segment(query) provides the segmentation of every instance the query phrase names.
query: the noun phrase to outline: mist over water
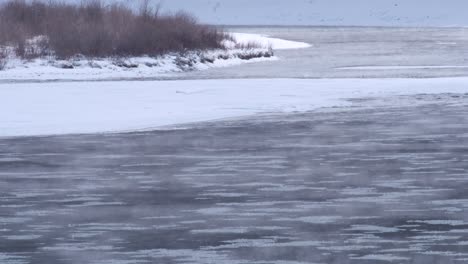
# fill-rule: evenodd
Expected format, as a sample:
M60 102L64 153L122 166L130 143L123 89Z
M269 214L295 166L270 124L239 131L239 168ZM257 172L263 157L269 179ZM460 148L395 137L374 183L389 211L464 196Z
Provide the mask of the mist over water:
M313 263L353 264L395 263L430 264L464 263L468 261L468 176L468 94L422 95L362 98L345 108L322 109L316 112L288 114L274 113L227 121L200 123L168 130L127 133L38 137L0 138L0 264L46 263L51 264L132 263L294 264ZM264 33L315 44L311 49L276 52L279 61L187 74L179 78L326 78L443 77L466 76L466 68L427 69L352 70L353 66L417 64L432 65L465 65L468 39L465 29L402 29L348 28L265 28ZM410 25L428 23L441 26L460 21L460 15L466 5L465 1L405 1L335 1L342 9L327 10L325 1L282 1L275 5L270 1L173 1L162 3L169 10L185 7L193 11L203 21L222 24L300 23L367 23L385 25ZM400 10L401 16L383 12L368 20L377 3L385 9ZM424 15L414 9L422 6L428 11ZM285 12L285 3L293 12ZM258 27L244 30L258 32Z
M338 108L293 115L267 115L234 121L200 124L176 130L120 134L82 135L0 139L0 262L7 264L46 263L50 264L133 263L221 263L235 264L256 263L280 264L287 263L405 263L430 264L463 263L467 257L468 216L464 213L467 205L468 141L467 94L444 94L354 100L352 109Z

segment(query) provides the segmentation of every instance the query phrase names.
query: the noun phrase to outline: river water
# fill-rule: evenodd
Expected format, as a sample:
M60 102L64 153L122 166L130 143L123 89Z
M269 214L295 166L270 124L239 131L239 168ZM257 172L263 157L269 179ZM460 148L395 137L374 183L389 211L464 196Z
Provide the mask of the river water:
M280 60L276 61L257 63L225 68L212 69L200 72L183 73L182 78L194 79L203 78L345 78L408 78L468 76L468 28L373 28L351 27L239 27L226 29L233 32L257 33L279 38L310 43L312 47L306 49L286 50L279 50L275 53ZM342 68L355 66L410 66L414 68L374 69L362 69ZM425 69L419 66L430 66Z
M428 264L468 263L468 115L468 93L354 99L351 107L328 109L307 113L264 115L231 121L201 123L182 129L130 133L9 138L0 139L0 264L115 264L155 263L224 264L358 264L393 263ZM466 31L462 29L412 29L304 28L240 28L231 30L258 32L314 44L310 49L277 51L282 60L185 74L182 78L280 78L411 77L463 76L467 69L448 67L466 64ZM429 69L354 70L337 68L360 66L392 66L396 65L429 65L446 67Z

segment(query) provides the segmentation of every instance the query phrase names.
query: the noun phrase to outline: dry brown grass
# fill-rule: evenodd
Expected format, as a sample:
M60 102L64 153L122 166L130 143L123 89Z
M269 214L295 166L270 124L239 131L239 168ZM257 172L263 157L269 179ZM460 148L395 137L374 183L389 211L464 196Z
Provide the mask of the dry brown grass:
M126 6L115 4L107 6L96 0L89 0L78 5L71 5L58 2L27 2L23 0L12 0L0 6L0 45L6 45L13 46L17 54L22 57L39 57L51 51L59 58L68 58L79 54L92 57L127 56L137 56L146 55L155 56L173 52L184 52L188 50L202 50L222 48L222 41L228 36L214 27L199 24L195 18L185 13L179 13L172 15L160 15L159 8L151 9L148 0L144 0L139 12L134 12ZM28 44L28 40L38 36L46 36L41 41L32 46Z

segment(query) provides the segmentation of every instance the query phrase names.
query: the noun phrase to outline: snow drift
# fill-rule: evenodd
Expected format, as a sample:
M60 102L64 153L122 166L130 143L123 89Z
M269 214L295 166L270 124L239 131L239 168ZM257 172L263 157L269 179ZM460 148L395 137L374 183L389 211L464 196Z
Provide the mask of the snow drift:
M331 79L325 80L283 79L228 80L153 81L89 82L0 84L0 137L41 135L130 131L156 128L171 125L245 116L262 113L280 113L312 110L325 107L344 106L350 104L344 99L355 98L437 93L468 93L468 78L443 78L439 79Z

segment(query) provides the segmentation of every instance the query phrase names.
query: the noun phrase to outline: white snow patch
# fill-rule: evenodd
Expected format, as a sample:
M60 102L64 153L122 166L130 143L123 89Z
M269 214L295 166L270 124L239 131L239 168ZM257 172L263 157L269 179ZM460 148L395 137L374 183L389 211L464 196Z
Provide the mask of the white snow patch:
M295 49L308 48L312 46L308 43L292 41L269 37L265 35L245 33L229 33L233 36L237 43L242 44L256 43L264 47L270 47L275 50L290 49Z
M352 104L344 99L422 94L457 93L468 93L468 78L440 78L438 79L262 79L238 80L149 81L91 82L45 83L14 83L0 84L0 137L85 133L114 132L146 130L179 124L245 116L264 113L283 113L309 111L325 107L347 106Z

